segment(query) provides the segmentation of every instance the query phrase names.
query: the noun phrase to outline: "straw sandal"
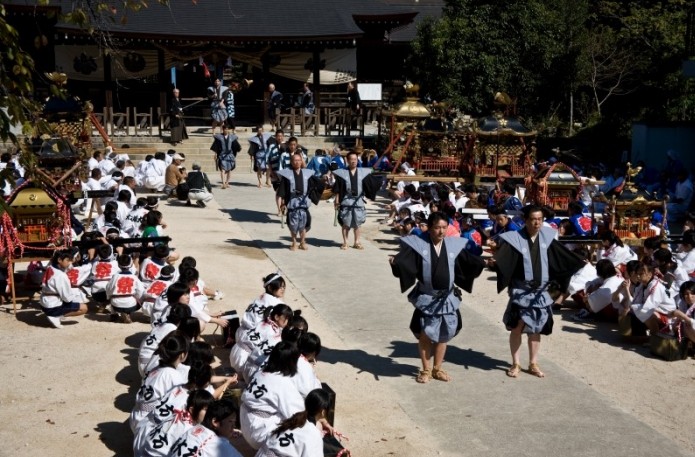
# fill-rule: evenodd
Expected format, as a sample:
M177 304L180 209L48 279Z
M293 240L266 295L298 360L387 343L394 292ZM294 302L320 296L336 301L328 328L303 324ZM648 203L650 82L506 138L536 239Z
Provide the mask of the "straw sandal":
M521 366L520 365L515 363L508 369L506 373L508 377L515 378L517 378L521 370Z
M359 243L355 243L352 247L355 249L359 250L363 250L364 249L362 245Z
M420 370L417 376L416 377L416 382L422 384L427 383L430 381L432 373L430 369L426 369L424 370Z
M433 367L432 372L432 378L438 380L445 382L447 382L451 381L451 378L446 371L440 368Z
M348 247L347 243L343 243L340 247L341 250L347 250L348 248Z
M543 378L546 376L545 375L541 370L538 364L536 363L529 363L528 373L535 376L539 378Z

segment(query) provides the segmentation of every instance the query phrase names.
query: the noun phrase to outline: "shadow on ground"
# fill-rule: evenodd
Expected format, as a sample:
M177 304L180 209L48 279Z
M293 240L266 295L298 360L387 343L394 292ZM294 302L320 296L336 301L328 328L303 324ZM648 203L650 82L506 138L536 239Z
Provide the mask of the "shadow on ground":
M117 456L127 456L132 455L133 452L132 445L134 437L130 429L128 421L123 423L115 422L106 422L97 424L94 430L99 433L99 438L101 442Z
M229 215L232 220L241 223L247 222L266 223L280 223L279 217L264 211L259 211L235 208L236 209L222 209L221 211Z
M467 369L475 369L484 371L499 370L505 371L510 366L507 361L493 358L481 352L470 349L463 349L455 346L449 345L446 351L445 362L449 364L458 365ZM392 341L391 344L392 352L388 356L396 358L419 358L418 353L418 346L416 342Z
M417 367L413 365L400 364L391 358L376 354L370 354L363 350L352 349L348 350L333 349L326 347L322 347L319 361L332 364L341 363L346 363L356 368L359 373L366 372L372 374L375 380L379 380L381 376L386 377L409 376L417 371ZM415 349L412 354L416 354Z

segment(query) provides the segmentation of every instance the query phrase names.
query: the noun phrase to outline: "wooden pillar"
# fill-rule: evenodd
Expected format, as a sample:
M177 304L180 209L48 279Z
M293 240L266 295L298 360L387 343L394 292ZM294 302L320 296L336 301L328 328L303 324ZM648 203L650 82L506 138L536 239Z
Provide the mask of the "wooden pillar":
M159 106L162 113L167 112L167 94L169 86L169 78L165 69L164 50L159 49L157 54L158 60L158 68L159 90Z
M113 89L112 66L112 60L110 55L104 55L103 59L105 95L104 105L108 113L113 106Z
M270 92L268 92L268 87L271 82L270 77L270 64L267 52L270 52L266 50L266 54L261 55L262 70L263 76L263 83L264 85L262 93L263 94L262 109L263 114L262 117L263 121L263 125L270 124L270 118L268 114L268 109L267 109Z
M321 105L320 98L320 82L320 49L316 47L313 51L312 61L313 63L312 73L313 72L313 87L315 110L316 113L320 113Z

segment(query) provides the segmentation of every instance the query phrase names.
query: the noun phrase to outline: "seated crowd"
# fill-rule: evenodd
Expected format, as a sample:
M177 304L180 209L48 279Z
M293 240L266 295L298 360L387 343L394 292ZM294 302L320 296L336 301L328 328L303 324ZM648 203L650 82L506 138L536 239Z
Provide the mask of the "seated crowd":
M223 294L206 286L197 269L196 259L188 256L181 258L165 237L166 224L158 207L159 197L137 198L133 203L130 191L121 188L116 199L99 206L100 214L87 232L78 227L81 236L73 248L57 251L47 266L35 265L33 277L41 280L40 307L55 328L62 328L62 319L87 313L91 302L95 313L109 313L112 321L124 323L147 320L152 328L140 343L136 367L142 378L130 417L130 425L134 435L133 451L136 456L178 456L189 455L214 456L241 456L229 440L241 434L259 456L281 456L286 455L323 456L323 435L335 433L326 419L329 406L329 393L323 390L313 368L322 349L319 336L308 331L308 324L298 311L292 311L284 302L285 280L277 273L263 278L263 293L251 303L241 318L238 330L229 334L229 361L236 375L215 376L212 366L215 360L212 346L201 337L209 322L229 331L231 318L208 310L208 300L223 298ZM231 386L244 389L239 403L228 391Z
M662 236L665 224L659 211L653 212L650 228L658 235L645 240L642 253L626 245L614 231L599 229L585 205L580 200L569 204L568 217L560 219L550 207L543 207L544 225L557 230L557 237L578 256L585 261L585 267L575 274L567 289L556 293L555 308L559 310L565 299L571 297L579 311L571 317L578 321L600 318L607 318L620 323L629 341L643 342L647 335L667 335L695 341L695 309L691 295L695 285L695 214L685 213L683 237L672 248ZM450 218L446 236L463 237L469 240L468 249L479 256L486 250L495 251L498 237L505 232L518 230L523 227L523 221L517 214L522 205L512 189L503 184L489 193L470 184L462 186L455 182L453 189L446 184L434 183L402 182L392 191L394 200L389 206L390 214L386 221L402 236L409 235L426 236L428 214L439 210ZM601 244L594 254L588 248L592 243L582 242L589 238ZM489 266L494 269L494 262L489 262Z

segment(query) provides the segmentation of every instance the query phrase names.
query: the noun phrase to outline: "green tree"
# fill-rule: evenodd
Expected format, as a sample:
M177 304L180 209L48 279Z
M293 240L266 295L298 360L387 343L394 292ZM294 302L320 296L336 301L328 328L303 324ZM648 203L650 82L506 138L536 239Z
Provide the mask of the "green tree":
M528 115L537 116L556 112L568 99L567 86L576 87L576 63L582 42L588 4L585 0L552 2L540 0L526 0L505 3L481 0L448 0L441 19L423 23L413 44L413 57L411 61L413 76L435 97L448 99L463 110L477 114L489 112L494 92L503 91L518 99L518 109Z
M21 126L25 129L30 129L30 113L38 111L38 105L32 98L34 90L33 77L34 63L30 55L20 48L17 30L6 21L6 11L4 6L0 3L0 42L4 43L4 50L0 51L0 139L5 142L9 140L16 144L18 140L11 130L13 126Z

